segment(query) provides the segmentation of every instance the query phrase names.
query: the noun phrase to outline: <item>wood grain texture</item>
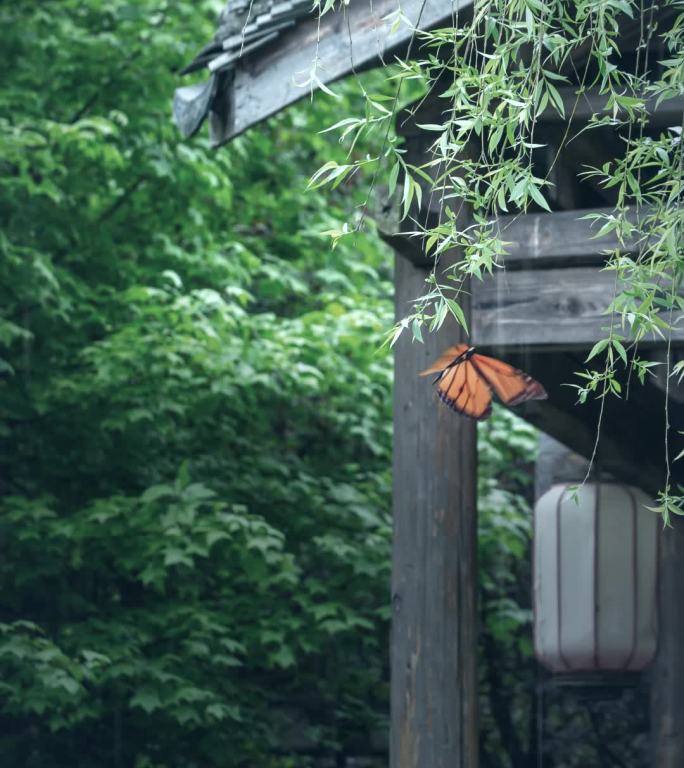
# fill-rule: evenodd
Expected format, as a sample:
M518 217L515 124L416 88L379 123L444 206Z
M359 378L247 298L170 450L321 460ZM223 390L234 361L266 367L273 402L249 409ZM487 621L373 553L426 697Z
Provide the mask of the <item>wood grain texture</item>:
M317 75L322 82L328 84L346 75L380 63L408 45L414 33L405 23L395 33L391 32L392 19L386 18L399 8L396 0L367 0L351 3L344 12L330 12L320 20L312 18L298 24L293 30L283 33L274 44L259 50L258 56L245 58L237 68L234 83L234 108L232 120L216 143L223 143L280 110L311 93L310 87L300 87L306 81L317 57ZM407 18L421 29L427 29L451 19L452 11L469 9L473 0L404 0L400 7Z
M604 313L615 294L615 273L601 271L597 268L558 269L519 271L502 271L472 284L472 342L480 346L523 347L528 345L538 347L589 347L605 336L611 318ZM675 314L672 320L680 323L672 335L676 343L684 342L684 326L680 315ZM641 346L664 345L663 339L655 338L642 341Z
M504 262L507 269L529 269L569 266L575 267L602 264L606 259L606 253L621 248L625 253L635 252L637 245L635 238L621 245L614 232L599 238L594 237L604 222L596 222L582 217L595 214L612 215L614 211L610 208L595 208L499 217L497 221L497 230L501 239L506 243L506 254ZM637 217L633 211L626 214L627 221L635 222Z
M477 717L476 514L476 422L456 415L440 402L430 382L417 375L447 347L464 337L457 327L446 324L440 332L427 335L424 344L412 343L408 332L399 341L395 353L393 499L394 526L392 576L391 709L390 768L476 768L478 757ZM423 287L425 271L396 256L396 317L403 317Z
M499 217L496 221L496 230L505 245L505 256L503 262L507 270L528 269L540 269L550 267L600 265L606 262L606 254L619 248L626 253L634 253L637 249L636 238L621 244L614 232L597 239L596 234L603 222L598 223L582 217L595 214L612 215L613 208L592 208L545 213L534 213ZM423 252L419 237L411 237L400 232L401 223L384 211L382 216L376 217L381 234L396 250L414 263L423 266L429 266L433 260ZM636 213L628 212L625 217L630 221L636 221Z

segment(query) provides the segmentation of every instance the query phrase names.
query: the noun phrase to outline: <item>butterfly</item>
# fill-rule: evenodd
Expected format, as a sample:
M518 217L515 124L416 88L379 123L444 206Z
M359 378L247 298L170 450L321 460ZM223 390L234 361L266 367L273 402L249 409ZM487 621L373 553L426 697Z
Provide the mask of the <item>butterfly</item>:
M492 390L505 405L513 406L529 400L540 400L548 398L543 386L527 374L497 359L476 353L475 348L464 344L459 344L448 348L432 365L418 375L425 376L436 373L433 384L437 384L438 395L443 402L454 411L478 420L484 420L491 414Z

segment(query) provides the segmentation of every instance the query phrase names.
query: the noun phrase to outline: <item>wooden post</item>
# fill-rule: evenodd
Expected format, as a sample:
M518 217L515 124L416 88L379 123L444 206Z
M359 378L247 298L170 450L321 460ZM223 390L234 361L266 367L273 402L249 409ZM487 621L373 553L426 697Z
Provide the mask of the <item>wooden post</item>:
M652 675L652 732L654 740L654 768L682 768L684 762L684 519L674 517L671 528L662 529L660 541L659 603L659 648Z
M476 422L451 412L439 401L429 381L416 376L449 345L465 340L462 331L448 321L440 332L425 335L425 344L412 343L410 331L404 334L395 349L393 500L394 527L392 591L390 768L478 768L477 696L476 561ZM396 259L395 288L397 317L404 317L410 309L410 302L424 292L427 270L398 255Z

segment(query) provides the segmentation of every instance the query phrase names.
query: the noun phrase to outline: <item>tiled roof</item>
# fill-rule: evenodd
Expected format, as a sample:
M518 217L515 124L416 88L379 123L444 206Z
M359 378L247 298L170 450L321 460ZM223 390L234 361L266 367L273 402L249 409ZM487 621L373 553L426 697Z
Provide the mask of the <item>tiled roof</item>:
M230 87L235 67L240 58L275 40L284 30L290 28L300 19L310 15L313 11L311 0L235 0L228 4L219 17L217 32L213 41L203 48L191 63L182 70L181 75L204 69L208 71L209 76L206 81L177 89L174 96L173 109L175 120L182 134L186 137L192 136L201 126L207 115L217 120L227 120L226 110L230 110L230 99L222 98L217 100L217 94L225 94Z

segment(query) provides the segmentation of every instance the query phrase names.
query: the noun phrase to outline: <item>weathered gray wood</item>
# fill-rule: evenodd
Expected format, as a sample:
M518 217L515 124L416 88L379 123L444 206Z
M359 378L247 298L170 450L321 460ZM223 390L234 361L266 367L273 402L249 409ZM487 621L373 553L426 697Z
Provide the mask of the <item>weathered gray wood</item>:
M658 653L652 673L652 730L654 745L653 768L681 768L684 764L684 601L681 588L684 583L684 518L672 520L672 527L662 529L660 539L659 604L659 644Z
M476 426L474 421L456 415L439 401L429 381L416 375L447 347L463 337L456 327L446 325L440 332L427 335L424 344L412 343L409 333L400 339L395 351L393 502L394 520L392 595L391 682L391 768L476 768L478 758L477 716L476 517ZM411 302L422 290L425 272L403 258L396 257L396 315L403 318Z
M639 244L636 238L631 238L620 244L615 231L599 238L595 236L604 222L584 218L591 215L613 215L614 209L606 207L541 213L522 214L499 217L496 221L496 230L505 245L506 254L503 261L507 269L534 269L558 266L581 266L603 264L606 259L606 254L619 248L626 253L635 253ZM433 259L427 256L421 247L421 238L398 233L400 224L386 212L378 218L378 225L384 239L408 259L421 266L429 266ZM627 211L626 220L636 223L637 217L636 211ZM646 209L640 213L642 219L647 213Z
M413 36L413 31L403 24L395 33L391 33L392 19L386 17L399 9L396 0L373 0L373 2L353 2L342 12L330 12L321 19L320 26L315 18L300 23L293 30L284 32L272 46L260 50L258 56L243 60L237 67L234 84L234 117L219 142L224 142L294 102L310 94L312 88L300 86L307 81L317 58L316 73L320 81L328 84L343 76L389 58L394 50L407 46ZM451 20L453 12L467 12L473 0L403 0L401 10L408 19L423 30ZM419 47L416 40L414 51Z
M518 271L501 271L472 284L472 340L476 345L508 347L588 347L605 336L611 318L604 313L615 295L615 274L594 268L561 269ZM684 326L681 315L675 314L672 321L680 321L671 338L677 343L684 342ZM640 346L663 345L664 341L658 337L640 342Z
M614 210L610 208L560 211L551 213L534 213L500 217L497 221L497 230L505 246L506 254L504 260L507 269L532 269L554 266L570 266L575 267L604 263L608 252L621 248L623 252L632 253L638 249L637 238L632 238L621 244L614 231L597 239L596 235L604 222L584 218L593 215L614 215ZM626 219L633 223L637 221L637 213L632 210L626 213ZM642 211L641 218L647 214Z
M237 66L234 84L224 98L231 103L215 110L220 118L213 128L212 136L217 143L222 143L308 94L312 87L301 87L301 83L309 81L313 67L320 82L330 83L353 72L382 63L396 52L405 53L414 33L405 23L391 35L392 18L387 19L400 8L395 0L369 0L368 5L362 2L351 3L341 12L329 12L320 20L313 18L299 22L293 29L282 32L270 46L259 47L255 55L243 57ZM472 10L472 0L406 0L400 4L403 15L422 30L445 24L459 23ZM565 125L568 120L580 124L605 108L606 98L590 91L577 97L574 87L559 88L565 106L566 116L562 117L549 107L540 117L541 125ZM674 98L657 105L653 99L647 100L647 118L656 128L680 124L684 106L684 98ZM430 106L434 115L430 122L440 122L444 106L439 100L433 99ZM630 23L631 30L638 29L638 24ZM426 116L430 118L430 110L421 109Z
M448 321L438 332L425 335L425 344L413 343L408 332L400 339L395 350L393 495L394 528L392 574L391 699L390 768L478 768L477 689L477 608L476 423L455 414L439 401L429 379L419 378L418 372L429 365L448 346L464 339L464 331ZM425 287L426 271L397 255L395 270L396 317L403 318ZM424 153L428 139L421 135L406 139L407 162L415 162ZM444 267L458 258L454 252L445 255Z

